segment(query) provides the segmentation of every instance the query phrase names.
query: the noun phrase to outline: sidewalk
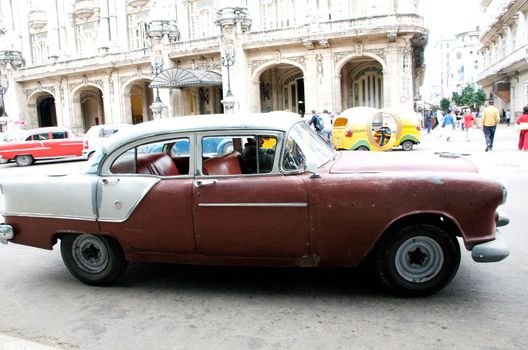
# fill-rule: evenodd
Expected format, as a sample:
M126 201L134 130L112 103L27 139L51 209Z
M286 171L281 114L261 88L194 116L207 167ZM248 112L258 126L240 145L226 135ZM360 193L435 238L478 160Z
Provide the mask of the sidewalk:
M0 350L56 350L60 348L58 348L45 345L31 341L24 340L19 338L0 334Z

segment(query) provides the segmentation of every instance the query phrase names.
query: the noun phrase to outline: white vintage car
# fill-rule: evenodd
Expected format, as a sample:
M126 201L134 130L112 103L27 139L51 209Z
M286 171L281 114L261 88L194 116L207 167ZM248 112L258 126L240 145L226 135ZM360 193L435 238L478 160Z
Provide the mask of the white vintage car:
M506 201L506 189L502 183L479 176L476 167L466 159L458 157L417 158L411 162L403 162L390 153L350 152L334 152L298 115L282 112L265 114L221 115L181 117L149 122L123 130L112 137L92 156L84 173L61 176L44 176L0 181L5 207L5 223L0 226L0 240L52 250L58 240L64 262L74 276L87 284L102 285L111 283L124 273L128 261L231 265L297 266L302 267L335 266L357 266L367 261L373 262L375 272L381 283L395 293L414 296L428 295L445 287L457 272L461 254L458 237L476 262L496 262L508 256L509 248L496 229L509 221L497 208ZM230 141L213 153L207 144L219 142Z

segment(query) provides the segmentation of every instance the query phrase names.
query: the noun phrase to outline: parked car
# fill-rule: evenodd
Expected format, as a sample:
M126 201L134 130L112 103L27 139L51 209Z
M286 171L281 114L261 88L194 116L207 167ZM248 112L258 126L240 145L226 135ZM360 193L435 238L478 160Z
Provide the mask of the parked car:
M419 144L421 139L421 128L420 117L415 111L390 108L378 109L367 107L355 107L343 111L333 124L333 141L336 148L340 150L387 151L397 147L401 146L404 151L409 151L413 149L414 145Z
M328 147L309 126L293 113L275 112L266 114L220 115L181 117L148 122L121 131L107 141L90 159L83 173L60 176L26 177L14 180L0 180L4 201L5 224L0 225L0 240L52 250L59 240L63 260L70 272L79 280L89 285L105 285L114 282L124 271L129 261L142 262L319 267L324 266L355 266L371 261L377 276L386 287L398 294L420 296L434 293L448 284L457 272L461 256L458 237L476 262L493 262L503 260L510 250L496 228L508 224L508 218L497 210L506 201L507 191L502 183L479 175L476 167L467 159L450 155L446 157L417 156L412 161L381 152L337 152ZM231 139L233 150L226 154L207 155L203 146L212 138ZM172 154L173 145L183 140L189 144L189 153ZM164 143L157 153L143 153L138 150Z
M101 125L95 125L90 128L86 134L83 143L82 157L85 159L89 159L94 153L101 145L104 141L106 139L121 130L130 126L129 124L103 124Z
M14 159L18 166L28 166L41 159L51 159L73 157L77 157L81 156L83 145L82 139L78 138L68 129L57 127L48 127L44 128L39 128L31 130L22 135L19 141L13 141L0 144L0 163L5 163Z

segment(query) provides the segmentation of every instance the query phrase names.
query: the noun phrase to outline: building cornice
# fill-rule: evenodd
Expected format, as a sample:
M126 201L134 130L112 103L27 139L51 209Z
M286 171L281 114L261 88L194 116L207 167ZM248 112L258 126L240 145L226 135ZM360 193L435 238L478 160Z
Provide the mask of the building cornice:
M492 20L489 24L487 28L483 28L480 36L480 40L483 46L489 46L494 40L495 36L503 32L503 28L508 25L510 19L516 15L520 11L528 7L528 0L509 0L506 4L499 9L497 14Z

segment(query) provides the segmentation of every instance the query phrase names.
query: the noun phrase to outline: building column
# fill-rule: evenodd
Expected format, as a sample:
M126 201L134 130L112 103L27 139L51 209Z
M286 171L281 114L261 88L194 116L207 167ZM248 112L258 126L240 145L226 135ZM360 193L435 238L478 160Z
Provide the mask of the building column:
M245 36L251 25L251 20L247 8L241 4L243 1L232 0L228 4L237 7L225 7L219 10L216 23L220 28L221 33L220 40L220 44L223 84L223 101L225 113L233 113L243 111L248 113L251 109L252 100L249 95L251 92L246 88L251 82L248 76L247 61L247 57L243 47Z

